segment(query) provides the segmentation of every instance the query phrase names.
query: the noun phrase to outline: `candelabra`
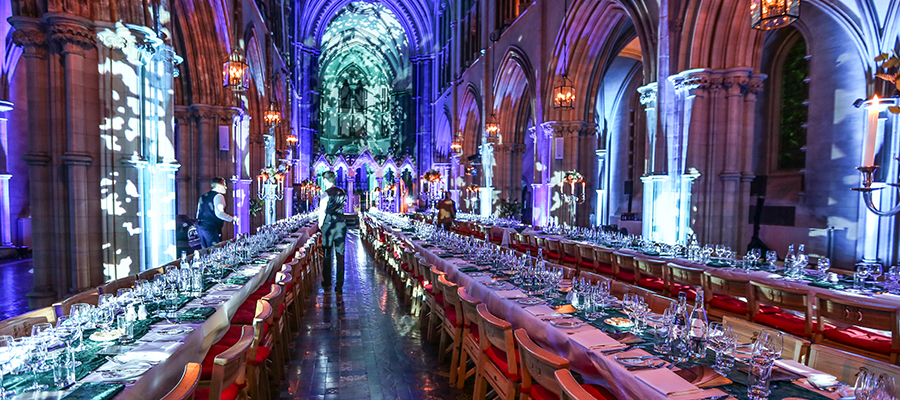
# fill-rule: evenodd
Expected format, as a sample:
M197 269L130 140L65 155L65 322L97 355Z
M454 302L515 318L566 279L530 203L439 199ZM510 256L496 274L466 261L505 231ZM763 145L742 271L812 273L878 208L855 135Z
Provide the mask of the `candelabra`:
M881 217L887 217L900 214L900 204L896 204L890 210L882 210L877 207L873 199L873 191L882 189L882 187L873 187L874 179L874 174L880 166L874 164L877 144L877 138L886 124L882 120L889 118L880 116L887 108L900 102L897 98L884 99L880 100L875 95L875 99L863 102L858 100L857 106L864 104L867 113L866 124L866 140L863 155L865 165L856 168L861 172L861 186L852 190L860 192L867 208L873 213ZM895 169L898 176L898 183L885 183L890 186L900 187L900 168ZM891 151L886 142L883 148L885 152ZM898 161L898 168L900 165L900 157L894 156L893 159ZM894 168L888 167L888 173Z
M275 202L284 199L284 187L286 175L286 166L283 164L277 168L274 167L264 168L257 177L257 197L265 202L266 213L265 213L267 225L275 222Z
M313 209L312 204L319 195L320 195L321 189L312 179L308 179L303 181L302 181L299 187L299 198L306 203L306 210L308 211Z

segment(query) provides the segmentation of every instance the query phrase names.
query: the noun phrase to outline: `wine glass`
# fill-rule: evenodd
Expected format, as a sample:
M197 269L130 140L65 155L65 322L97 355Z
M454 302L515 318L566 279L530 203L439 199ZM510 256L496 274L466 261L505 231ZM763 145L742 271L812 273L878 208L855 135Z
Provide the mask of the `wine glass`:
M71 364L72 369L83 364L79 361L75 360L74 355L76 348L81 346L82 342L82 335L81 330L76 327L66 326L56 328L54 332L57 338L65 344L66 362Z
M877 378L874 373L869 372L865 367L861 367L858 373L854 388L854 392L856 400L870 400L870 393L873 391Z
M889 283L886 288L892 293L896 293L898 289L898 281L900 281L900 265L891 266L885 276Z
M857 265L857 270L855 274L855 279L854 281L855 289L864 290L865 288L865 282L868 277L870 272L870 268L869 264L862 263Z
M783 349L783 339L781 333L770 329L762 329L752 347L752 351L749 364L748 397L752 400L758 400L767 399L771 392L769 388L769 381L771 370L775 360L781 356Z
M817 273L820 281L823 281L827 279L827 273L830 268L830 259L826 257L823 257L818 259L816 266Z
M772 269L776 268L778 259L777 252L774 250L770 250L766 252L766 261L770 268Z
M781 332L769 329L762 329L753 345L753 353L758 353L765 356L768 360L773 361L781 357L783 349L783 336Z
M114 310L111 306L107 306L98 308L95 314L96 322L103 332L108 331L112 325L115 319L115 314Z
M873 280L873 287L877 282L878 278L882 276L883 274L883 266L880 264L875 263L877 264L871 264L869 268L869 275Z
M10 362L14 359L15 343L11 336L2 336L0 339L0 400L4 400L16 394L14 391L8 391L3 388L3 376L8 369Z

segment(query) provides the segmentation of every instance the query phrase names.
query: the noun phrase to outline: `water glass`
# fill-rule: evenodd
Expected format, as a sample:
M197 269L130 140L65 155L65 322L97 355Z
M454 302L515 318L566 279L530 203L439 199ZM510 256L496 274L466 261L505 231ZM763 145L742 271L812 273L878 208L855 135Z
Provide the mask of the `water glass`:
M55 387L61 389L69 386L75 383L76 379L75 372L75 366L70 362L68 354L64 352L52 362L52 367Z
M874 388L877 378L874 373L869 372L866 368L862 367L858 373L854 388L854 393L857 400L870 400L870 393L874 391Z
M822 257L824 258L819 258L816 267L818 274L819 280L822 281L826 280L827 276L827 272L830 268L830 259L826 257Z
M767 399L771 392L769 385L771 371L774 361L761 354L755 354L750 357L749 362L748 391L748 396L750 400L762 400Z
M652 318L651 323L653 327L654 351L661 354L666 354L670 352L669 339L669 335L670 323L667 323L664 315L663 317Z

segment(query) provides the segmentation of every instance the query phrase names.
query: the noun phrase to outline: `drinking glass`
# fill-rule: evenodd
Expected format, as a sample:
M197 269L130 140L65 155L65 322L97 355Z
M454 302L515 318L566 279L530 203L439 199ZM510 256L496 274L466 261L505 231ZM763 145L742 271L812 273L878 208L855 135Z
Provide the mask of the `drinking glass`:
M4 400L16 394L14 391L8 391L3 388L3 374L9 370L9 365L14 357L15 347L15 343L11 336L2 336L0 339L0 400Z
M891 267L888 271L885 276L889 283L888 283L886 288L892 293L897 293L898 289L898 282L900 282L900 265L896 265Z
M877 377L872 373L863 367L858 372L854 388L854 393L857 400L870 400L870 392L873 392Z
M869 275L870 269L870 265L863 263L859 263L861 264L857 264L857 269L854 275L854 288L860 290L865 290L865 282Z
M752 351L749 366L748 397L752 400L766 399L770 393L769 384L769 378L774 361L781 356L783 349L783 338L781 333L770 329L762 329L752 347Z
M77 348L81 346L82 342L82 333L80 329L76 327L64 326L55 329L55 333L58 339L62 341L65 345L66 362L71 363L70 367L74 368L81 365L80 361L75 360L74 355Z
M770 269L774 269L777 267L777 263L778 259L777 252L774 250L770 250L766 252L766 261L769 266Z
M110 306L98 308L95 314L96 324L100 327L101 331L108 331L111 327L114 321L115 313L114 309Z
M48 385L40 384L37 379L37 374L45 359L45 352L44 343L38 338L32 337L27 348L24 349L25 353L25 362L31 370L32 376L32 384L23 390L23 392L38 391L42 391L48 388Z
M873 393L870 394L870 399L877 400L896 400L895 384L895 380L893 376L883 375L879 375L874 385Z
M719 322L711 322L708 328L708 335L707 339L709 344L714 351L716 356L714 367L715 370L724 376L730 371L733 366L737 338L732 327Z
M830 258L824 257L818 260L816 267L818 273L819 281L823 281L827 279L827 272L830 267Z
M878 278L882 276L883 274L883 268L881 264L871 264L869 268L869 275L873 280L873 289L875 288L874 287L877 283Z

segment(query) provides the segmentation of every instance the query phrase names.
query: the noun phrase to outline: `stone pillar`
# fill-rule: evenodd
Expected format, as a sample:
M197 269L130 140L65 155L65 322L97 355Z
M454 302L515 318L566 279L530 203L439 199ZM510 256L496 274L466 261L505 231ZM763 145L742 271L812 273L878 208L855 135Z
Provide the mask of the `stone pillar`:
M646 115L647 137L647 156L648 164L646 169L650 174L657 173L657 165L664 165L657 162L657 157L662 155L663 151L657 147L657 127L658 110L657 103L657 83L654 82L637 89L640 94L640 102L644 107L644 111Z
M8 119L5 114L6 113L13 110L13 103L6 101L0 101L0 134L0 253L8 253L7 248L11 251L10 255L15 254L11 235L12 229L10 218L9 191L9 181L12 176L8 170L8 158L9 154L8 139Z
M298 56L295 73L298 93L294 105L295 109L292 114L295 131L298 138L297 151L300 168L296 171L301 181L314 176L314 172L310 173L313 162L312 156L315 151L313 147L314 136L318 133L313 127L317 126L318 116L318 95L315 90L317 83L320 50L314 47L298 43L296 48Z
M233 224L233 231L235 236L250 233L250 212L251 186L255 176L250 171L249 159L250 149L250 141L249 126L251 117L244 113L242 109L234 109L234 113L231 126L233 150L234 172L232 179L232 191L234 215L238 216L238 223Z
M54 205L52 187L53 173L51 165L50 141L47 135L36 134L23 158L29 169L29 186L32 217L32 256L34 282L32 289L28 294L29 308L34 309L51 304L56 298L54 273L57 265L54 248L58 239L53 229L54 219ZM34 18L20 17L11 17L8 22L16 29L12 34L14 43L23 48L21 72L26 74L28 107L28 131L38 133L47 132L49 123L46 112L49 108L48 95L49 87L47 57L47 49L44 35L40 29L40 21Z
M597 133L596 124L579 121L550 121L542 124L543 129L547 132L551 132L553 140L551 144L553 161L549 164L551 168L552 178L551 184L556 189L567 171L576 171L582 174L584 178L584 188L593 187L595 179L594 168ZM585 193L585 201L581 204L565 204L561 201L552 208L558 210L559 223L573 224L579 226L587 226L590 222L592 196ZM562 153L562 159L557 159L556 155ZM574 211L574 220L571 216ZM557 199L556 194L552 198Z

